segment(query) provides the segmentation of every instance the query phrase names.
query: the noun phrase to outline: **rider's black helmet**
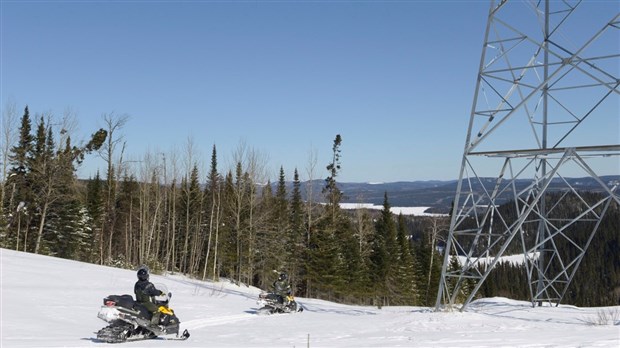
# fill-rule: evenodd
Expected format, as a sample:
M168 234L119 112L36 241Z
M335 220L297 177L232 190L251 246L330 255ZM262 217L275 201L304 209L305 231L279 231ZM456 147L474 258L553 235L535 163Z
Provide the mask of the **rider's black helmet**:
M148 281L149 279L149 272L148 268L143 266L138 270L137 275L138 279L142 281Z
M288 277L286 273L284 272L280 273L280 274L278 278L279 281L287 280Z

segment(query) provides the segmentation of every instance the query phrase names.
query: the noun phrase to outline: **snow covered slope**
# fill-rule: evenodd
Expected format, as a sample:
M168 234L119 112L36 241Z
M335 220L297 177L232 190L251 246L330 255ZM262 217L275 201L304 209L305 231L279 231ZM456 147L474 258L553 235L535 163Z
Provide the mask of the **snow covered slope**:
M569 306L532 308L528 303L499 298L483 299L471 304L467 312L435 312L425 307L396 307L382 308L341 305L320 300L297 298L306 310L302 313L283 315L259 316L255 314L258 288L239 286L226 282L202 282L177 275L152 276L152 282L165 284L173 294L171 305L181 320L181 329L188 329L192 336L186 341L155 340L125 343L116 346L143 347L495 347L620 347L620 306L603 308L580 308ZM114 346L96 341L94 332L107 324L96 317L104 295L132 293L136 277L134 271L111 268L61 259L0 249L1 262L0 347L97 347ZM601 313L610 313L616 318L603 325L591 325L599 322Z

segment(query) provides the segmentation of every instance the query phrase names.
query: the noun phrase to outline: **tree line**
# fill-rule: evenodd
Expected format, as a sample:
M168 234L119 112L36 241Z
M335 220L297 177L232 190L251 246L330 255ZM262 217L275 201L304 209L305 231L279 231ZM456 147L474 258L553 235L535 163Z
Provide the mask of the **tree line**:
M274 271L287 271L296 295L347 303L373 305L434 305L441 269L442 258L438 248L447 234L449 218L440 216L428 217L396 216L391 211L387 192L381 212L366 209L344 210L339 207L343 196L337 181L341 168L341 147L343 139L338 133L332 144L326 177L321 187L306 186L306 190L321 190L323 200L314 202L312 192L306 192L306 200L302 199L300 175L297 168L292 174L292 189L281 166L276 180L272 182L265 173L265 160L260 154L242 145L233 154L233 168L224 171L219 167L217 147L213 144L208 171L202 172L189 142L186 156L145 155L138 165L129 165L123 158L127 146L120 133L127 120L126 116L107 114L102 117L105 127L94 132L88 141L78 145L72 143L69 117L57 123L51 115L38 115L33 120L27 107L12 129L9 123L3 124L0 247L131 269L146 263L154 272L176 272L204 280L227 279L238 284L268 289L275 278ZM105 171L85 180L77 179L77 169L86 156L97 155L105 160ZM484 296L494 296L519 285L494 280L495 287L484 288ZM618 269L614 268L608 282L600 286L602 292L618 282ZM617 238L607 254L618 259ZM309 163L308 184L313 182L313 163ZM16 115L10 109L4 116Z
M38 115L32 120L27 106L14 132L16 140L5 141L0 232L2 247L106 265L130 268L145 264L157 272L177 272L201 279L228 279L234 283L269 288L275 277L274 270L288 272L295 294L350 303L382 305L432 305L441 265L428 231L439 232L439 224L446 224L445 218L439 217L420 223L411 218L392 214L387 193L382 211L359 210L347 211L339 208L343 195L336 183L340 170L342 136L336 135L331 150L331 161L326 164L327 175L322 186L308 189L322 191L323 201L302 200L300 175L296 168L292 174L292 189L287 187L287 177L282 167L275 182L265 177L265 161L259 154L242 146L233 154L235 167L223 172L219 168L217 148L213 144L209 169L203 174L190 150L183 160L186 166L179 165L179 159L147 155L136 167L123 162L125 145L119 133L127 120L126 116L104 115L105 127L95 132L85 145L73 146L67 130L49 115ZM84 157L96 153L106 161L105 173L83 180L77 179L77 169Z

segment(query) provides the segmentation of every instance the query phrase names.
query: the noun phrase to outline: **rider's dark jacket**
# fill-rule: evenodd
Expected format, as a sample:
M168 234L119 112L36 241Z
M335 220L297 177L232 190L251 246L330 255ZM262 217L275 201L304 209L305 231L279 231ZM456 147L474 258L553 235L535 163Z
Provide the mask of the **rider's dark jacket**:
M286 280L276 280L273 284L274 292L284 298L286 298L286 296L291 294L291 287L288 281Z
M136 301L141 303L149 310L153 312L157 310L157 306L151 301L151 296L159 296L162 292L156 288L150 281L146 280L138 280L135 284L134 288L134 292L136 296Z

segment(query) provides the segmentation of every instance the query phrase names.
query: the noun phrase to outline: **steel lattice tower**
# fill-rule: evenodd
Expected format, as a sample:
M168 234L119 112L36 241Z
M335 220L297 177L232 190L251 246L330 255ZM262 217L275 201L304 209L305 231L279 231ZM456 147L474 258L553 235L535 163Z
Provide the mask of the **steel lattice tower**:
M560 304L606 212L620 207L619 182L609 179L620 174L620 15L618 3L603 9L600 2L562 1L492 1L489 12L484 42L457 189L453 205L449 232L447 237L436 308L458 306L462 310L471 302L489 274L504 256L520 254L525 263L532 305L543 302ZM583 178L597 186L597 194L580 190L580 185L567 178ZM574 230L587 231L589 238L576 237ZM560 204L570 204L571 209L556 209Z

